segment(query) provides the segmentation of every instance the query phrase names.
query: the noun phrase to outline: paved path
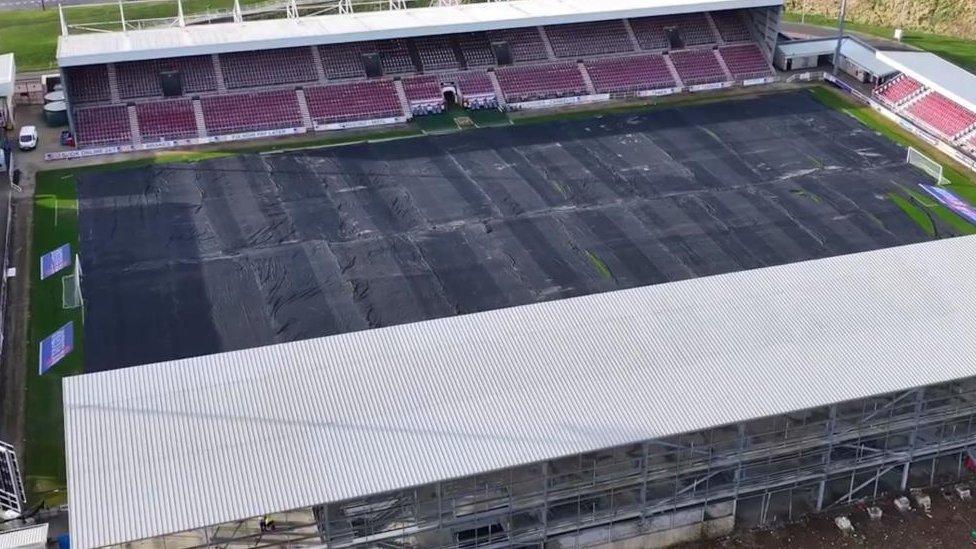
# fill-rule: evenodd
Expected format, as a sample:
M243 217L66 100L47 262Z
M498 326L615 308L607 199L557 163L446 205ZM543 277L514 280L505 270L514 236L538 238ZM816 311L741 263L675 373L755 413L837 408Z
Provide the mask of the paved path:
M0 11L27 10L40 10L43 6L48 10L57 10L58 0L43 0L0 0ZM107 0L60 0L60 3L66 6L105 3Z

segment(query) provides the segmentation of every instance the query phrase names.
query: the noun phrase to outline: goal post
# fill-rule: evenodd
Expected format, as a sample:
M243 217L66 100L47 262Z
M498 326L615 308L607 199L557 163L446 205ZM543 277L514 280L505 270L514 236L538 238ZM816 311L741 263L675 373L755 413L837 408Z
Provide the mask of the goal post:
M915 166L930 176L940 185L948 184L950 181L943 176L944 169L942 165L913 147L909 146L907 150L906 162L911 165Z
M62 303L63 309L73 309L84 306L81 288L81 279L82 273L80 263L80 257L76 254L74 258L73 270L71 274L62 277Z

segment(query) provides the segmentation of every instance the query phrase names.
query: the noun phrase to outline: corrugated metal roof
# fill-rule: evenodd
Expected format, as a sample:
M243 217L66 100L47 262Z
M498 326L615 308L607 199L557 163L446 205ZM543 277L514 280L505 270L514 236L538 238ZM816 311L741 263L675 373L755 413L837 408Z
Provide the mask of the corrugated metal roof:
M348 14L187 26L105 33L90 33L59 37L57 58L60 66L70 66L135 60L347 42L461 32L668 14L782 5L782 0L578 0L512 0L510 1Z
M887 392L976 375L976 236L972 236L480 313L69 378L64 381L64 410L72 539L80 547L115 543L401 488Z
M952 100L972 112L976 113L976 75L932 53L907 51L878 51L876 55L879 59Z
M851 37L845 37L841 47L841 54L862 68L877 76L883 76L898 71L876 57L876 50L871 46ZM794 57L804 57L816 55L833 55L837 42L837 38L823 38L821 39L781 42L777 47L783 55L789 58Z
M48 534L48 523L35 525L8 531L0 532L0 549L16 549L46 547Z

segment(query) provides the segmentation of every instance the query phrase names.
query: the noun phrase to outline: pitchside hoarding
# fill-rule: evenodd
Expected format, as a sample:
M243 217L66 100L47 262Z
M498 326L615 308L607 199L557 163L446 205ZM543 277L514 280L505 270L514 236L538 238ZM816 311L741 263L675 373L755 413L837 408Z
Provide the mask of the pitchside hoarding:
M975 208L952 192L943 188L924 184L920 184L920 187L942 204L949 209L972 224L976 225L976 208Z
M70 244L64 244L58 248L41 256L40 261L40 267L41 279L43 280L53 275L64 268L71 265L72 260Z
M42 375L66 356L73 350L73 322L70 321L40 342L39 370L39 374Z

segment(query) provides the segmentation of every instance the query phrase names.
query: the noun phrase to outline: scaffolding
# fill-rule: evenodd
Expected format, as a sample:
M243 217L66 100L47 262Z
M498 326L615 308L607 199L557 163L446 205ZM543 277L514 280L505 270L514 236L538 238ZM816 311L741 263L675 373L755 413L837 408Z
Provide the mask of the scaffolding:
M255 518L199 531L167 546L271 546L297 542L322 544L330 548L376 547L421 548L588 547L639 537L671 536L682 528L699 535L728 533L735 528L782 524L807 515L916 488L957 482L969 475L965 460L976 441L976 377L739 423L656 440L507 469L483 475L436 482L411 489L323 505L277 515L275 532L260 532Z

